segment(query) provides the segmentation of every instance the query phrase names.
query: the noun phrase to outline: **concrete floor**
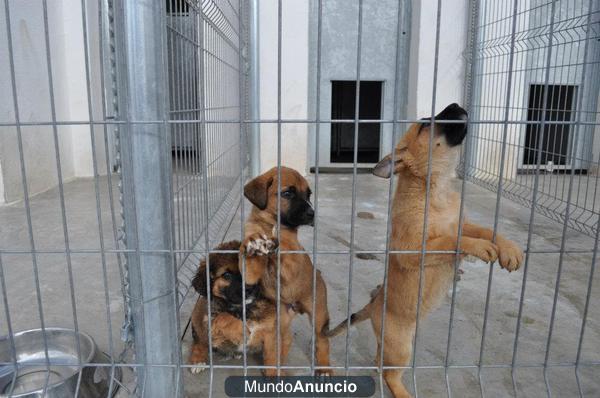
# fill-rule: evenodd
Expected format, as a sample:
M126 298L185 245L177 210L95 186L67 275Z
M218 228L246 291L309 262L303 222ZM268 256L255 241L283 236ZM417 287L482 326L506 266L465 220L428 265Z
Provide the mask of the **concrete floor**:
M536 200L538 211L553 219L563 223L566 212L567 202L571 203L569 211L569 225L574 229L590 235L595 235L600 207L598 187L598 178L600 177L597 173L580 175L546 173L542 170L538 179L538 195ZM518 174L504 181L503 186L503 194L508 198L528 206L532 202L535 182L535 174ZM498 181L498 176L486 172L474 171L472 175L475 181L493 190L497 189ZM569 188L571 184L571 197L569 201Z
M482 364L499 366L481 371L481 388L487 397L514 396L509 366L512 359L519 301L524 275L523 270L509 274L494 266L485 344L481 351L483 317L489 271L488 265L478 262L463 264L464 274L458 285L448 362L452 366L448 372L450 389L454 397L481 396L476 365L482 351ZM536 214L534 222L522 321L514 374L519 396L534 397L547 395L541 366L544 362L560 254L562 225ZM565 365L573 363L576 357L592 259L593 239L580 233L568 230L554 326L548 357L547 379L553 396L568 397L578 396L574 367ZM78 326L93 336L101 349L108 351L111 340L116 352L120 352L119 334L123 311L117 262L114 253L106 256L108 307L106 301L100 254L78 253L71 256L73 270ZM6 282L12 326L15 331L39 326L31 257L23 204L0 207L0 245L2 249L21 250L25 253L3 253L1 258ZM448 340L450 304L449 296L421 325L417 342L416 377L419 394L424 397L446 397L445 363ZM352 177L348 175L320 175L319 187L318 250L349 250ZM355 219L355 247L360 250L384 250L388 181L368 175L358 175L357 180L356 211L373 215ZM46 326L74 327L65 254L39 254L37 257ZM99 239L93 181L83 178L66 184L65 191L71 249L99 249ZM596 272L590 298L590 306L582 348L581 363L594 366L580 366L579 376L585 397L600 396L600 274ZM38 249L65 248L57 190L35 196L31 201L35 240ZM328 287L329 307L333 325L346 318L348 298L349 254L321 255L317 259L317 266L322 272ZM368 299L368 293L383 280L383 255L353 259L351 311L358 310ZM501 203L499 232L525 245L527 238L530 210L503 199ZM362 323L350 332L349 358L351 366L372 366L375 353L375 341L369 323ZM466 208L471 219L483 225L493 225L496 194L469 183L466 192ZM310 337L308 319L304 316L295 318L293 328L295 337L288 364L302 366L310 365ZM187 397L208 396L209 372L194 376L185 370L184 380ZM107 248L113 248L106 179L101 179L101 188L103 232ZM334 365L343 366L346 354L345 337L340 336L332 340L331 358ZM215 370L212 388L214 397L224 397L223 380L227 375L242 374L241 370ZM300 234L304 246L310 250L315 229L305 227ZM225 239L240 238L240 217L238 213ZM184 338L183 353L186 359L191 337L188 332ZM219 358L217 363L240 365L242 360ZM6 321L2 310L0 333L7 333ZM354 373L377 376L375 372L367 370ZM106 326L108 313L112 321L112 330ZM410 372L406 372L405 383L412 381ZM259 363L252 356L249 363Z
M542 365L544 361L560 252L562 225L536 214L532 230L531 253L516 363L522 367L515 371L518 396L547 396ZM452 395L458 397L481 396L476 367L481 351L482 331L489 267L481 262L462 264L465 272L458 286L448 364L464 368L451 368L448 374ZM481 371L482 388L487 397L514 396L510 370L504 366L511 364L523 274L523 270L510 274L494 266L486 335L482 358L482 364L500 366ZM555 323L548 359L548 364L562 364L575 362L592 258L593 239L574 231L568 231L565 249L589 252L564 254ZM417 370L417 384L420 395L426 397L446 396L444 366L448 340L450 293L442 306L422 323L417 345L416 365L430 369ZM319 189L318 250L348 250L350 237L351 192L352 178L347 175L321 175ZM355 228L355 247L360 250L384 250L388 182L369 175L359 175L357 180L356 211L370 213L373 217L357 218ZM322 272L328 287L329 306L333 324L343 320L347 314L349 254L318 255L317 266ZM354 258L351 305L353 311L361 308L368 299L370 290L382 281L384 264L381 254L371 259ZM581 361L598 363L600 355L600 290L597 272L592 291ZM530 210L503 199L501 203L499 229L501 233L523 244L527 241ZM496 195L475 185L467 184L466 208L471 219L483 225L493 226ZM374 336L368 322L354 328L350 334L349 357L351 366L372 366L375 352ZM310 330L306 317L298 317L294 322L295 341L287 364L305 366L310 364ZM553 396L571 397L579 395L573 367L549 367L547 374ZM600 392L600 367L580 367L580 380L585 396L598 396ZM186 375L186 389L190 396L206 396L209 378L208 373L201 375ZM334 365L344 365L346 351L344 335L332 340L332 361ZM214 373L213 396L223 396L223 381L226 376L240 371L218 370ZM300 235L306 249L312 249L314 228L303 228ZM239 225L234 225L227 238L239 238ZM241 360L228 360L221 363L241 365ZM406 371L405 381L411 383L411 374ZM377 375L372 370L356 373Z

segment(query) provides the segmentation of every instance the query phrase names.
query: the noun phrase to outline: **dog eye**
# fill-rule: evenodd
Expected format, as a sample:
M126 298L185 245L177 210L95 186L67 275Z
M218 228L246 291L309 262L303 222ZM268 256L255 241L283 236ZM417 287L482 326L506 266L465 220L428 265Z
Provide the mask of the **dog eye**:
M442 144L438 142L436 145L436 146L440 146Z
M286 198L293 198L295 195L295 193L289 190L288 190L281 192L281 197Z
M226 280L230 280L232 278L232 274L229 272L225 272L220 276Z

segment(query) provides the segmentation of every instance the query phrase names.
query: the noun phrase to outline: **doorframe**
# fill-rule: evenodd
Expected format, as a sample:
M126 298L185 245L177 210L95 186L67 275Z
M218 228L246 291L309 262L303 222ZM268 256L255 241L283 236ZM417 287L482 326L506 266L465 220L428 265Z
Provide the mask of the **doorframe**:
M331 162L331 156L332 123L327 123L327 136L320 135L322 147L319 148L320 152L320 159L322 159L324 155L327 160L327 164L323 165L326 167L335 167L344 168L353 167L354 163L352 162ZM377 82L381 83L381 98L380 115L379 120L383 120L384 104L387 79L382 79L370 78L368 79L361 79L359 83L366 82ZM379 140L378 159L381 159L383 152L382 148L384 137L384 125L387 123L379 123L380 127L379 136ZM346 79L330 78L327 82L327 86L332 94L333 87L332 83L335 81L356 82L356 79ZM371 168L378 162L370 163L363 163L357 162L357 167L362 168ZM331 95L328 108L331 109L333 94ZM333 121L330 109L328 119ZM315 167L313 163L311 167Z

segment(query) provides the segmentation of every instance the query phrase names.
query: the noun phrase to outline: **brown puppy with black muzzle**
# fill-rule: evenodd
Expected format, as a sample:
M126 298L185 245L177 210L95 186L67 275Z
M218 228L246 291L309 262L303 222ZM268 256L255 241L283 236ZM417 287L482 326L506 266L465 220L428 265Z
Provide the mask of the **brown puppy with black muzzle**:
M498 234L493 244L493 231L465 220L459 242L458 236L460 201L459 194L451 189L451 183L459 153L459 147L467 133L466 124L467 112L456 104L451 104L435 117L435 121L452 120L460 123L436 123L430 150L431 124L426 121L412 125L395 148L394 157L390 154L378 163L374 170L375 175L386 178L397 175L397 185L392 205L392 231L390 239L390 250L422 251L428 170L430 166L430 187L425 246L426 251L460 251L460 260L466 255L472 255L486 262L493 262L498 259L501 267L509 271L517 270L523 262L523 252L515 243ZM389 261L388 286L394 287L387 290L383 366L406 366L410 361L416 322L421 254L390 254ZM420 318L433 310L453 281L456 254L426 253L424 260L423 285ZM374 290L370 303L351 317L351 324L370 318L378 343L377 356L377 365L380 361L382 315L384 306L383 289ZM388 369L383 371L386 383L396 398L411 397L401 381L402 369ZM330 332L330 336L336 335L346 328L346 320ZM431 163L428 158L431 150Z
M291 168L281 167L280 172L274 168L248 182L244 188L244 196L254 205L245 226L245 239L240 249L242 254L246 256L246 284L251 285L260 283L264 296L277 301L277 259L276 248L282 251L303 251L304 249L298 240L298 228L303 225L312 225L314 220L314 211L310 202L311 191L308 183L304 177ZM304 253L280 253L280 296L282 304L289 306L302 313L307 313L312 322L313 316L312 306L313 294L317 296L314 316L314 325L316 344L316 365L323 368L315 370L317 374L331 374L329 358L329 343L327 334L329 327L329 318L326 285L319 271L317 271L315 291L313 293L313 265L309 256ZM279 217L281 224L279 231L279 242L277 242L278 199L280 193ZM278 173L282 177L278 183Z
M228 355L239 356L244 348L244 337L242 280L238 264L240 241L224 242L215 248L219 250L235 250L235 253L210 253L209 258L210 289L207 288L206 277L206 262L204 258L191 284L200 295L191 316L193 343L188 362L193 365L205 365L208 361L209 346L208 331L208 312L207 297L209 290L211 295L211 335L213 348ZM264 365L276 367L277 363L277 311L275 303L264 297L258 286L246 288L245 296L246 318L246 348L248 352L262 352ZM290 327L295 311L283 305L280 309L280 328L281 344L280 365L285 363L292 339ZM277 368L270 368L263 371L266 376L277 376ZM190 372L198 373L206 368L192 367Z

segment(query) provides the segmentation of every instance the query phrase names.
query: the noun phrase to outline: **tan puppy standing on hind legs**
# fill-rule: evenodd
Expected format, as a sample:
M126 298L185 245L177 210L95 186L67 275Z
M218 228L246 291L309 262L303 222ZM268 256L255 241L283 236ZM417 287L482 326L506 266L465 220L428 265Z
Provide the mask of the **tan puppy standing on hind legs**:
M463 123L435 123L431 150L431 163L429 162L431 125L428 121L412 124L395 149L394 157L390 154L378 163L374 170L375 175L389 179L394 173L398 179L392 206L392 230L390 238L390 250L422 251L428 173L430 168L430 186L425 245L422 298L419 314L421 318L434 309L452 282L456 254L426 253L430 251L461 251L460 260L466 255L475 256L486 262L499 261L501 267L510 271L518 269L523 261L523 252L515 243L497 234L493 244L493 231L465 220L459 242L458 235L460 204L459 194L451 189L451 182L458 157L458 149L467 133L466 124L467 112L456 104L451 104L435 117L435 121L463 121ZM381 344L384 343L383 366L407 366L411 358L413 341L416 324L421 254L389 254L388 286L387 297L384 342L380 341L384 303L383 289L376 289L370 302L362 309L351 316L351 324L370 318L377 340L377 365L380 361ZM411 396L401 381L403 369L388 369L383 372L386 383L396 398ZM346 328L345 320L329 333L330 337L338 334Z
M278 299L277 290L277 245L281 251L304 251L298 240L298 228L302 225L312 225L314 220L314 211L310 202L311 191L307 181L295 170L281 166L280 173L274 168L248 182L244 188L244 195L254 205L245 226L245 238L240 249L246 260L245 283L249 285L260 283L264 295L274 301ZM307 313L312 322L313 316L312 306L313 296L313 265L308 255L304 253L280 253L280 292L281 304L293 307L298 312ZM315 289L316 301L316 308L314 316L316 366L329 367L329 341L327 335L329 327L326 284L318 270ZM279 217L281 224L279 231L279 239L277 243L278 201L280 195ZM316 369L316 374L330 374L331 370L327 368ZM278 183L278 173L282 179Z

